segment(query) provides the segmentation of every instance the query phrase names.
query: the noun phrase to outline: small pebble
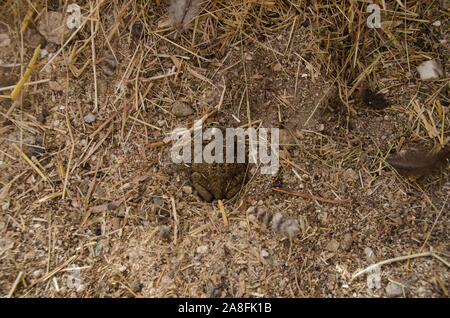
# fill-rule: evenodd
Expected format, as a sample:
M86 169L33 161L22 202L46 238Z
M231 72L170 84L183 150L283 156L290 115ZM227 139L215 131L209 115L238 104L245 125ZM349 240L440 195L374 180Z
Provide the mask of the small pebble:
M35 278L37 278L41 276L42 274L41 275L42 271L39 269L34 271L33 270L32 276Z
M333 240L330 240L326 247L327 250L331 252L337 252L337 251L339 247L339 241L338 243L335 239L331 239Z
M355 181L359 179L359 175L353 169L349 168L344 172L344 176L346 180L351 180Z
M6 251L14 247L14 241L6 237L4 237L0 239L0 254L2 254Z
M64 86L62 85L57 81L50 81L49 84L50 89L54 91L62 91L64 90Z
M261 257L265 258L269 256L269 253L265 250L263 249L261 252Z
M41 59L47 56L49 52L45 49L42 49L40 52L40 57ZM0 45L1 47L1 43Z
M413 274L410 276L410 278L411 282L415 283L418 282L419 279L417 275Z
M10 45L11 43L11 41L9 35L5 33L1 33L0 36L0 47L5 47Z
M196 252L199 254L203 254L207 252L208 248L206 245L201 246L197 247Z
M71 33L70 29L63 27L64 16L61 13L53 11L48 11L43 14L40 18L38 25L38 30L48 41L56 44L60 44L61 40L65 41L63 40Z
M343 238L342 245L343 250L347 251L350 250L351 246L353 242L353 238L351 233L346 233Z
M281 71L282 67L281 64L277 63L273 68L273 70L277 72Z
M116 230L120 229L120 227L121 219L117 217L115 217L111 220L111 224L112 230Z
M175 116L179 117L183 117L188 116L194 113L193 109L188 105L185 103L181 101L175 101L172 105L172 112Z
M188 194L188 195L192 194L193 191L191 186L183 186L183 188L182 188L184 193Z
M91 113L87 114L89 115L84 116L84 121L89 124L95 121L96 117Z
M295 140L287 129L280 129L279 132L279 144L285 148L288 149L293 147L294 144L295 146Z
M24 257L25 262L26 261L29 261L35 259L36 255L35 255L34 251L29 251L31 252L26 253Z
M139 280L137 280L137 279L133 281L130 285L130 289L135 293L136 293L140 292L143 286L142 285Z

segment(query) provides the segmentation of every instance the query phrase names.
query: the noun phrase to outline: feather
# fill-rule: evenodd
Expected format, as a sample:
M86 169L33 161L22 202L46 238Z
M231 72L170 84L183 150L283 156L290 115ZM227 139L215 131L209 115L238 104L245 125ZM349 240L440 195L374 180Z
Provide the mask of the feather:
M201 0L172 0L169 9L169 19L174 27L181 32L185 31L189 26L192 20L199 14L200 10Z
M450 146L448 145L437 152L428 151L422 150L403 150L397 153L390 155L386 160L390 165L394 167L397 171L403 175L410 176L418 176L430 174L433 170L437 168L446 161L450 154Z
M290 237L294 237L299 232L299 228L298 223L295 219L286 217L286 216L280 213L276 213L275 215L265 207L258 207L256 210L257 214L256 218L260 221L267 227L271 224L272 231L276 233L280 233L285 236Z

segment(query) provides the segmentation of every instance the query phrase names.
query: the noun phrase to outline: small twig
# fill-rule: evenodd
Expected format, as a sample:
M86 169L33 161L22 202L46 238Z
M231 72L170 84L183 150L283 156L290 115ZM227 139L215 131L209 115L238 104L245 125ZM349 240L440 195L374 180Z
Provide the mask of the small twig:
M172 207L172 211L174 220L174 245L178 244L177 243L178 231L178 226L179 220L178 222L178 217L175 204L175 200L173 196L170 197Z
M446 297L450 297L449 296L448 292L445 286L439 277L436 273L433 273L433 275L435 278L437 282L441 288L443 292Z
M5 297L7 298L11 298L17 288L18 285L20 281L21 281L24 274L24 273L25 272L21 271L16 278L16 279L7 296Z
M167 263L160 275L156 283L156 287L158 287L167 269L168 266Z
M123 5L118 14L115 20L112 25L112 26L109 30L107 40L110 41L116 32L126 12L126 10L132 2L132 0L129 0L127 3L123 4ZM98 7L97 5L96 9L96 11Z
M47 62L41 69L40 72L43 72L53 61L64 49L73 38L84 26L88 20L87 18L85 21L83 21L79 28L76 29L67 40L63 45Z
M171 72L173 73L170 73L159 75L154 76L146 79L142 79L142 82L146 82L160 79L172 76L174 76L178 73L174 72Z
M22 173L13 178L13 179L0 190L0 201L4 200L8 195L9 194L9 190L12 184L18 179L26 173L24 172L22 172Z
M349 198L350 199L340 200L333 200L320 197L308 194L296 192L275 187L272 190L283 193L301 197L303 198L316 200L318 201L336 204L341 204L348 203L352 200Z
M447 195L446 199L440 211L436 208L424 191L423 191L421 187L418 188L423 192L424 196L428 202L433 208L437 213L436 219L435 220L429 232L428 233L426 238L419 251L422 251L424 247L428 241L436 224L445 208L447 201L449 196Z
M152 33L154 34L168 42L181 49L193 55L198 58L203 60L207 62L211 62L212 61L199 55L194 52L193 52L178 44L156 33Z
M154 129L161 131L162 129L158 127L141 120L132 116L129 116L127 117L137 122Z
M64 178L64 180L62 196L63 200L65 198L65 194L67 190L67 184L69 179L69 175L70 167L72 163L73 155L75 147L75 143L73 134L70 123L69 118L68 110L69 110L68 100L69 84L68 71L66 71L66 80L65 101L65 120L67 128L68 128L69 134L71 141L71 149ZM64 51L63 53L64 57L65 57Z
M30 289L40 282L43 282L50 278L57 273L70 264L78 258L78 255L74 255L63 263L50 272L38 279L29 286L29 290Z
M49 82L51 80L49 79L42 79L44 80L40 80L31 82L24 83L23 86L28 86L40 84ZM13 89L13 90L18 86L16 85L13 85L9 86L0 88L0 91L4 91Z
M92 60L92 64L94 83L94 110L98 112L98 90L97 77L96 62L96 58L95 43L94 34L98 32L97 31L98 28L94 30L94 22L95 21L91 20L91 26L90 24L91 30L91 42ZM92 4L91 6L91 11L92 9ZM97 9L98 11L98 7L97 5Z
M415 258L432 256L433 257L439 260L444 263L447 267L450 267L450 264L437 255L433 252L423 252L425 253L411 254L413 255L402 256L385 260L371 265L364 269L357 272L353 275L351 280L365 273L370 271L379 266L380 266L400 261L402 261Z
M113 125L110 125L110 126L106 133L98 143L90 149L89 153L87 154L79 164L80 165L84 164L97 150L109 136L113 128Z
M22 156L27 162L41 177L44 181L48 181L47 177L42 173L42 172L33 162L15 143L12 144L12 145Z
M88 191L85 198L84 199L84 207L83 218L81 224L81 226L83 226L89 217L91 213L91 210L89 209L88 208L91 195L95 186L97 177L98 171L103 162L102 157L100 157L97 163L96 169L95 170L94 177L90 184Z

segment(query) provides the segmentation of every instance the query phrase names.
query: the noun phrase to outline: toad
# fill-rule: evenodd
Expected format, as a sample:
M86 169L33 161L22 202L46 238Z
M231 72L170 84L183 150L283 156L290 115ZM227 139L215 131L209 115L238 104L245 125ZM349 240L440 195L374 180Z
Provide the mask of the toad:
M202 197L205 201L210 202L216 199L224 199L222 198L230 199L236 195L240 190L246 178L247 163L193 163L191 167L192 172L191 177L192 182L200 197Z

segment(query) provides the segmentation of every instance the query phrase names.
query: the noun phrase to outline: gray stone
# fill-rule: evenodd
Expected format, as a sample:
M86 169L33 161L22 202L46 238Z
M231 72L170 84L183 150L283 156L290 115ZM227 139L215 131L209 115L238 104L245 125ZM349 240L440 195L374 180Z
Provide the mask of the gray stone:
M181 101L175 101L172 105L172 112L175 116L179 117L183 117L188 116L194 113L193 109L188 105Z
M327 244L326 249L331 252L337 252L337 251L339 247L339 242L338 242L334 239L333 239Z
M346 233L343 238L343 240L341 245L343 250L347 251L350 250L351 246L353 242L353 238L351 233Z
M57 44L61 44L61 41L64 41L71 31L65 27L64 22L65 21L61 13L52 11L48 11L42 15L39 21L38 26L38 31L50 42Z
M91 113L87 114L89 115L84 116L84 121L89 124L95 121L96 117Z

